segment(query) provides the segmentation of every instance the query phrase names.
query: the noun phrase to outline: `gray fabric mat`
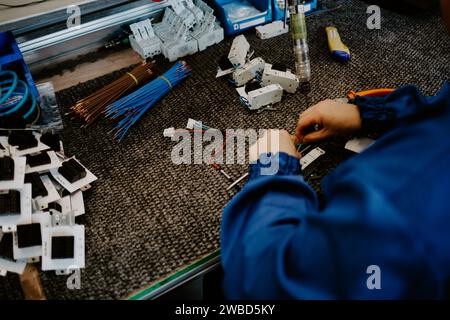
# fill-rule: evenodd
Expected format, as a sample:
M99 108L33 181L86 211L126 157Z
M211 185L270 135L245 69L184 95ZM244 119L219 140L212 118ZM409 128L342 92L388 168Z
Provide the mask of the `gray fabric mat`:
M51 272L43 273L41 278L49 299L109 299L122 298L134 291L171 274L188 264L219 248L221 210L231 196L225 189L230 182L206 165L176 166L171 163L170 154L174 144L162 135L163 129L169 127L184 128L189 117L216 128L282 128L293 131L299 114L309 106L324 99L342 97L350 89L362 90L383 87L395 87L410 83L416 84L427 94L434 94L450 76L450 40L437 14L426 14L416 17L409 17L383 11L382 29L376 32L366 29L366 3L353 0L341 2L344 8L339 11L308 18L309 37L312 65L312 91L307 97L301 94L287 95L277 107L278 111L252 115L240 105L237 93L224 79L215 79L217 63L220 57L228 52L232 39L227 39L222 43L185 59L193 68L193 75L173 91L153 110L147 113L121 144L113 142L109 133L112 127L105 119L86 129L80 129L82 122L65 117L64 143L68 154L74 155L99 177L92 190L85 193L87 213L82 221L86 226L86 269L82 271L81 290L67 290L65 277L57 277ZM258 40L253 31L245 34L257 56L263 57L267 62L293 65L289 34L268 40ZM57 93L59 104L64 113L77 100L84 97L123 74L123 70ZM352 61L345 65L333 62L328 51L324 26L335 24L352 53ZM13 299L22 298L17 275L0 278L0 299ZM236 178L246 171L245 166L227 166L226 170ZM170 64L158 58L160 70L167 70Z

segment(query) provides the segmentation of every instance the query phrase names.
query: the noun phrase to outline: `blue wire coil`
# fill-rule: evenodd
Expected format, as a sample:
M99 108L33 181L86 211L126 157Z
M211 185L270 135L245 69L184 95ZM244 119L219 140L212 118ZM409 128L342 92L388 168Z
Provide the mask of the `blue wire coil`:
M169 70L164 74L139 89L133 93L113 103L106 108L105 114L108 119L119 121L114 129L116 132L114 138L121 142L131 127L150 109L154 107L156 103L160 100L173 88L192 73L188 65L183 60L182 62L178 62Z
M37 104L36 99L25 82L19 79L15 72L8 70L0 71L0 118L12 117L20 114L26 123L31 123L33 119L32 116L35 112L37 108ZM23 109L28 106L29 106L28 110Z

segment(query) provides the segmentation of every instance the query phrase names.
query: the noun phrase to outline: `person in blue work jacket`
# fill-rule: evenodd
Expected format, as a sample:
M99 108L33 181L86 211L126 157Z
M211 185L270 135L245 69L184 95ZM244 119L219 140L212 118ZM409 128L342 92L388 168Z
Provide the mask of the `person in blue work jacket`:
M450 271L450 83L446 83L435 97L424 97L415 86L405 86L384 97L359 97L351 104L328 100L311 107L301 115L296 132L296 141L304 143L313 142L340 134L348 134L362 130L368 132L382 129L387 132L366 150L343 163L326 178L323 184L325 204L319 211L316 193L303 180L294 142L286 131L270 131L251 148L251 157L255 159L264 155L273 161L278 161L279 169L274 175L261 175L266 164L259 160L251 163L248 183L224 209L221 235L222 263L225 272L224 291L229 299L375 299L442 298L449 297ZM275 134L279 140L278 147L271 146L269 140ZM310 126L319 125L320 130L311 132Z

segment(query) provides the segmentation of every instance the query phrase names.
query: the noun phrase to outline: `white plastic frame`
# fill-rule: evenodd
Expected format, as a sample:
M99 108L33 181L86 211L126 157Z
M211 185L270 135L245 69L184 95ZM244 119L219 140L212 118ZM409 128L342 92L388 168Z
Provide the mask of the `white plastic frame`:
M85 230L83 225L75 225L71 226L56 226L46 227L42 229L42 239L43 243L42 258L42 270L47 271L52 270L65 272L69 270L73 270L75 265L79 269L85 268ZM51 259L52 241L52 237L56 236L74 236L74 258L64 259Z
M4 233L11 232L15 232L17 229L17 225L29 224L32 220L32 188L31 184L26 183L22 189L12 189L20 192L21 213L17 215L4 216L0 216L0 225Z
M86 176L82 179L79 180L72 184L59 173L57 168L51 169L50 172L55 180L62 186L70 193L72 193L78 190L80 190L84 191L90 188L90 184L98 179L97 178L97 177L85 167L75 158L74 158L86 171ZM65 160L68 161L69 159Z
M61 162L54 151L47 151L47 153L51 161L49 164L41 165L42 166L30 167L27 163L25 173L27 174L31 173L38 172L42 173L47 172L51 169L60 167L61 166Z
M26 158L24 157L12 157L12 158L14 162L14 178L15 179L11 180L0 181L0 191L2 190L19 189L23 188L25 176L26 166Z
M48 195L44 197L39 196L39 197L33 199L36 211L40 211L45 209L47 208L49 203L59 200L61 198L56 188L48 175L41 175L40 178L42 182L48 193Z
M18 233L14 231L13 236L13 251L14 259L19 260L26 259L30 263L34 263L39 261L42 254L42 245L23 248L18 248ZM42 230L49 225L50 218L48 213L42 213L36 213L32 215L32 223L39 223L41 228L41 239L42 237Z

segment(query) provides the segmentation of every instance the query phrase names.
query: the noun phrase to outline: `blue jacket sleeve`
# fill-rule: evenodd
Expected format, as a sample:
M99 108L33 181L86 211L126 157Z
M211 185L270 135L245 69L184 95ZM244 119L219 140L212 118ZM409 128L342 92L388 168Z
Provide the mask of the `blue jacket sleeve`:
M352 172L348 172L334 192L335 196L324 211L319 212L315 193L298 174L300 170L298 159L281 153L279 159L280 170L273 176L261 176L261 163L252 164L250 180L241 192L224 209L221 235L222 263L225 274L224 291L228 299L388 299L401 298L409 295L420 296L421 292L429 292L434 283L431 279L417 280L417 274L430 274L426 261L426 249L420 245L412 246L417 241L405 223L383 198L376 190L367 190L367 186L359 183ZM367 284L369 276L367 271L374 264L383 269L383 290L369 290ZM409 285L413 281L417 292L413 292Z
M382 130L386 130L396 126L404 122L434 111L442 107L442 96L446 94L450 88L450 84L446 82L443 89L438 96L430 97L424 97L418 88L410 85L404 86L384 97L356 97L354 102L359 108L362 120L362 130L368 132Z

